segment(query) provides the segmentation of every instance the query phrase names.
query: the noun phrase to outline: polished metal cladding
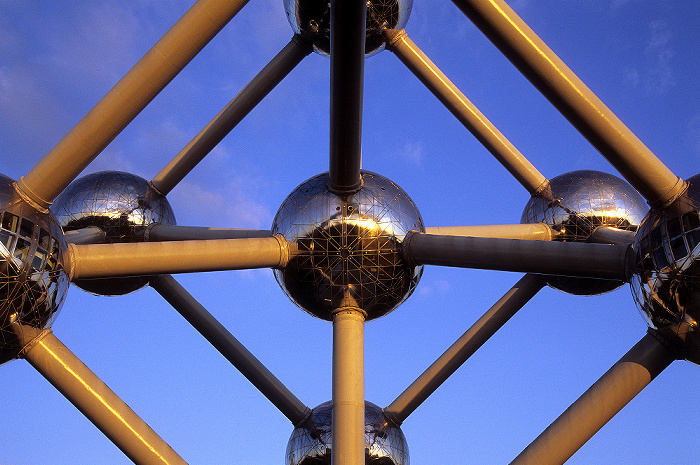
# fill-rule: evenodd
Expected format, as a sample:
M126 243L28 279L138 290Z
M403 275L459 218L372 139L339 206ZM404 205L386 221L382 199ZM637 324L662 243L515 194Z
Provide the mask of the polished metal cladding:
M287 445L286 460L286 465L330 465L331 461L332 437L332 416L333 406L331 400L314 408L305 423L294 430ZM384 414L381 408L365 400L365 465L410 465L408 446L404 435L400 428L390 421Z
M542 222L549 225L557 234L556 240L580 242L587 242L594 230L602 225L635 232L648 208L642 197L628 184L622 179L606 173L590 170L581 170L569 172L551 179L550 184L554 198L553 202L538 196L531 197L522 214L521 223L535 223ZM565 292L580 295L593 295L608 292L624 285L622 281L585 278L547 276L548 285Z
M669 330L684 338L687 352L684 356L694 362L700 364L700 338L698 324L700 320L700 174L687 179L688 191L670 206L662 210L652 210L643 221L635 237L636 267L631 283L636 303L651 327L662 330Z
M330 0L284 0L287 17L295 33L300 34L310 34L315 51L324 55L330 55ZM404 29L412 8L412 0L367 0L367 7L365 52L367 56L377 53L385 48L385 38L383 33L384 29Z
M0 174L0 364L15 358L21 349L11 326L15 321L30 327L42 329L50 325L58 312L63 301L69 285L62 258L67 245L58 222L50 212L40 212L21 198L17 193L10 178Z
M104 171L85 176L73 182L56 200L51 208L64 230L68 231L97 226L105 232L105 241L109 243L136 242L145 240L144 234L148 226L154 224L175 224L174 214L166 198L150 187L146 180L132 174L114 171ZM102 295L120 295L135 291L147 285L149 280L148 275L139 277L86 279L77 280L75 284L86 291Z
M272 226L273 234L281 233L297 249L284 269L275 270L275 277L286 293L298 306L315 316L329 321L332 317L332 312L342 307L358 307L366 313L368 320L384 315L394 309L412 293L422 274L422 266L409 266L402 257L401 248L406 235L410 230L424 231L422 219L414 203L401 188L386 178L371 172L362 171L363 187L355 193L342 196L331 193L327 187L328 173L317 175L298 186L284 201L277 213Z

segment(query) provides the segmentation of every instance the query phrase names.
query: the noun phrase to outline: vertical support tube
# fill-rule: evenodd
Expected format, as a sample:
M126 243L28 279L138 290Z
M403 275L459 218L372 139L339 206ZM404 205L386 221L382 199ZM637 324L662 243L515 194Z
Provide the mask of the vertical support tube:
M517 457L512 461L510 465L559 465L564 463L675 359L674 354L653 335L649 332L625 355L578 399Z
M53 200L148 104L224 26L249 0L198 0L182 17L136 64L80 121L34 168L17 182L18 189L27 197L43 208L47 208Z
M342 308L333 317L333 347L332 392L333 406L332 429L332 465L365 465L364 442L364 327L365 316L360 309L352 308Z
M366 0L331 0L330 55L331 64L330 81L330 143L329 188L334 192L340 194L353 192L361 187L360 171L361 163L361 142L366 24Z
M455 4L520 71L618 171L655 209L671 203L686 190L686 184L665 166L573 72L529 27L503 0L452 0Z
M176 453L139 417L68 349L53 334L50 329L41 330L15 322L12 326L19 343L23 348L20 355L28 360L31 365L53 385L134 463L141 465L160 465L175 464L186 465L185 461Z

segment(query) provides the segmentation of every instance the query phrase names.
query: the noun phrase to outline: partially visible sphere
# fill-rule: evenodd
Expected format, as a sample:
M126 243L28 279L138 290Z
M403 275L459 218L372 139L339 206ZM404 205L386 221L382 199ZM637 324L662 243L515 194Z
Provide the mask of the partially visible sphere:
M330 55L330 0L284 0L287 17L295 33L299 34L310 33L315 51L324 55ZM385 48L384 29L401 29L405 27L412 8L412 0L367 0L365 52L367 56L377 53Z
M20 347L11 326L14 322L40 329L50 326L61 306L69 286L69 279L65 270L62 257L67 245L58 222L50 212L40 212L21 198L17 193L10 178L0 175L0 363L4 363L17 357Z
M557 240L579 242L587 242L595 229L602 225L635 232L648 209L643 197L625 181L613 175L593 170L579 170L560 175L550 180L554 201L534 196L528 202L522 215L521 223L545 223L559 233ZM565 292L578 295L594 295L611 291L623 285L623 281L601 279L553 276L547 276L547 283L552 287Z
M307 423L294 429L287 446L286 457L286 465L331 465L332 435L332 415L333 403L329 401L314 408ZM365 465L410 465L408 447L405 437L400 428L388 420L381 408L372 403L365 401Z
M273 234L281 234L296 248L286 268L274 270L276 279L289 297L302 309L322 319L331 320L333 311L343 307L357 307L366 312L368 320L387 314L403 302L414 290L422 273L422 266L411 266L402 257L402 245L406 235L411 230L424 231L423 221L414 203L401 188L386 178L374 173L362 171L363 185L358 192L340 197L327 189L328 173L318 175L301 184L285 199L275 217L272 227Z
M51 208L64 231L69 231L89 227L98 227L105 232L107 243L119 243L144 241L146 228L152 224L175 224L174 214L166 198L151 188L145 179L129 173L114 171L104 171L82 177L71 183L55 201ZM122 295L139 289L147 285L150 279L149 275L137 277L81 279L74 283L82 289L95 294L104 295Z
M643 222L636 235L633 247L636 253L636 272L633 276L631 284L636 303L651 327L658 329L684 327L690 331L686 337L687 359L700 364L700 337L698 333L700 318L700 174L687 179L689 187L685 195L663 210L651 210Z

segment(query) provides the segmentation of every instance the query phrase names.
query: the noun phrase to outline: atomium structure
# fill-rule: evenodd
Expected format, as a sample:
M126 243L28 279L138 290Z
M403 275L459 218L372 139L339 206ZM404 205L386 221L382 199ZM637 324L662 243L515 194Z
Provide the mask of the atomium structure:
M62 305L71 313L70 283L101 298L136 299L150 287L169 304L290 422L285 465L409 465L411 460L410 416L457 373L460 368L546 286L571 295L567 299L604 294L630 283L629 307L637 306L649 326L632 348L511 461L515 464L562 464L570 458L676 359L700 364L700 174L675 174L626 127L503 0L452 0L457 7L612 166L617 176L592 169L569 170L548 179L498 130L409 37L406 28L413 4L410 0L351 2L344 1L284 0L284 7L293 35L289 43L150 180L114 169L81 176L82 172L246 5L244 0L198 0L54 148L16 179L0 175L0 364L24 358L135 464L184 464L186 458L142 418L60 341L51 329ZM381 53L394 55L526 190L521 215L499 224L447 226L426 224L411 191L419 186L401 185L391 174L369 171L378 148L363 147L362 119L373 102L363 104L365 58ZM306 180L294 179L268 229L238 229L176 224L169 197L246 116L314 50L316 60L330 60L329 156ZM270 269L283 292L313 325L322 324L332 332L332 347L324 347L330 360L330 399L311 409L234 336L237 331L212 314L172 276L177 273ZM524 273L517 283L489 308L394 399L380 408L364 375L377 367L365 365L365 327L389 318L400 320L402 306L414 299L431 266ZM280 353L299 379L308 380L312 368L297 369L293 351L312 344L303 331ZM439 202L456 211L462 203L489 203L466 184L453 183L459 194ZM245 428L260 421L259 417L231 420L231 441L243 450ZM542 331L575 332L562 308L560 320L537 322ZM444 416L431 425L431 447L453 424ZM432 335L411 332L415 347L401 356L413 359ZM381 374L398 378L402 361L381 360ZM596 324L625 317L610 310ZM135 333L143 322L131 313ZM241 303L232 299L223 305L229 310ZM209 397L208 385L196 395ZM261 312L254 317L269 326ZM476 398L475 406L491 399Z

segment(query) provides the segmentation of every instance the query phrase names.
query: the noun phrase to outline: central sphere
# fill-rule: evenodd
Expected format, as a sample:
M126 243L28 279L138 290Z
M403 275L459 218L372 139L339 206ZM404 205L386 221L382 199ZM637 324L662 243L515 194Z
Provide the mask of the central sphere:
M330 400L314 408L309 417L308 421L294 430L287 445L286 465L331 465L332 435L332 415L333 405ZM375 404L365 401L365 465L409 465L409 459L408 446L404 435L400 428L388 420L381 409Z
M58 222L50 212L38 210L20 197L13 185L13 180L0 174L0 364L15 358L21 348L16 339L12 326L14 322L40 329L50 326L60 308L69 286L68 276L64 268L63 259L67 245Z
M365 311L368 320L387 314L404 301L413 291L421 276L423 266L410 266L403 258L401 250L405 235L412 230L424 232L423 221L414 203L401 188L386 178L374 173L362 171L362 186L358 192L341 196L333 193L327 188L328 172L318 175L301 184L285 199L276 215L272 227L273 234L282 234L293 246L292 257L285 268L274 271L276 279L289 297L301 308L319 318L331 320L334 311L344 307L355 307Z

